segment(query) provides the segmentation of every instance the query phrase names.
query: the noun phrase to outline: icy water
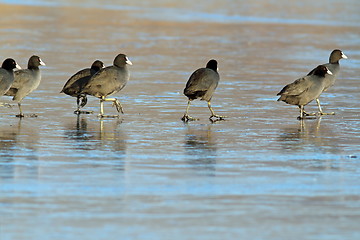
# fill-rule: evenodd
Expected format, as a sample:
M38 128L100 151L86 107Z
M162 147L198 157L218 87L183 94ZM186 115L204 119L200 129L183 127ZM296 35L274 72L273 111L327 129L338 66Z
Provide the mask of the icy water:
M359 89L360 63L360 0L330 1L214 1L60 1L1 1L0 6L0 58L13 57L24 69L31 54L38 54L48 66L42 68L43 80L39 88L22 101L25 114L38 114L37 118L16 119L17 107L9 97L1 97L0 101L12 104L13 108L0 107L0 240L132 239L360 239L360 93ZM119 119L98 120L98 100L90 96L86 110L93 110L95 114L76 116L73 112L76 106L76 99L59 93L67 79L78 70L89 66L97 58L110 66L117 53L126 53L132 62L130 83L116 96L122 103L126 113ZM341 60L341 74L335 85L320 97L326 112L335 111L336 115L301 122L296 119L299 113L297 107L276 101L276 93L286 84L306 74L317 65L328 61L330 51L341 48L350 59ZM187 100L181 93L192 71L204 66L211 57L218 60L221 80L212 101L213 108L219 114L228 116L226 121L210 122L206 102L194 101L189 113L201 120L184 124L180 119L185 111ZM310 112L316 111L316 103L310 103L306 109ZM105 112L115 114L115 109L108 104Z

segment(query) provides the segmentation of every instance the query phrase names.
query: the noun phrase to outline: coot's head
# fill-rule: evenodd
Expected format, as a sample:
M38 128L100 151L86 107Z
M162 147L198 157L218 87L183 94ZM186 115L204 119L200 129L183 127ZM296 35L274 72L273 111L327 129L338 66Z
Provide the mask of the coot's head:
M216 73L218 70L217 64L218 66L218 64L216 60L212 59L207 63L206 68L208 68L214 70Z
M124 67L126 64L131 65L132 65L132 63L125 54L118 54L114 60L113 65L119 67Z
M2 64L2 68L8 70L13 70L14 68L21 69L21 67L17 64L15 60L11 58L7 58Z
M30 57L28 63L28 69L38 68L40 65L45 66L45 64L41 59L39 56L34 55Z
M341 51L342 50L336 49L335 50L334 49L330 55L329 62L332 63L338 63L340 59L345 59L349 58Z
M95 60L91 66L91 70L92 69L96 71L98 71L102 68L104 68L104 65L102 61L98 60L96 60L96 62Z
M315 69L313 74L320 77L325 77L326 74L333 75L333 74L327 67L323 65L320 65L315 68L317 69Z

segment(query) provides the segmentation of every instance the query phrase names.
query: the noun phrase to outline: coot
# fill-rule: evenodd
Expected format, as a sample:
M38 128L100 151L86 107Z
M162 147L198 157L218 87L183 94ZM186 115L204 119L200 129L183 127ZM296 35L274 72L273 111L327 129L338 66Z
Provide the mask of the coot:
M90 68L86 68L79 71L70 78L65 84L61 92L73 97L77 97L77 110L73 112L76 114L86 113L84 114L93 113L90 111L80 111L80 108L84 107L87 103L87 99L86 94L81 93L84 87L89 81L92 76L97 72L104 67L103 61L97 60L95 61L94 61Z
M327 75L332 75L331 71L329 71L327 67L323 65L319 65L311 74L304 77L300 78L289 84L284 87L277 95L281 95L278 101L283 101L289 104L295 105L299 106L300 110L300 114L299 119L304 119L305 114L304 113L304 106L311 102L313 100L319 97L323 90L325 86L325 79Z
M196 99L200 98L200 100L204 100L208 102L208 107L211 113L210 120L216 119L217 120L224 120L225 116L216 115L213 110L211 106L211 99L220 79L217 66L218 64L216 60L211 59L207 64L205 68L201 68L192 73L189 79L183 92L188 98L188 104L184 115L181 119L185 122L195 120L199 120L188 115L189 108L192 101Z
M113 61L113 65L102 69L93 75L89 81L81 92L83 94L91 95L100 98L100 117L115 117L119 115L104 115L103 102L111 101L116 107L117 111L123 113L123 109L120 102L115 98L105 98L108 96L118 92L124 88L130 77L130 73L128 69L127 65L132 65L132 63L125 54L118 54Z
M333 85L334 85L340 70L339 60L343 59L347 59L347 57L341 50L337 49L336 49L331 52L329 59L329 63L323 64L325 66L334 74L332 75L326 75L326 77L324 81L325 86L323 91L325 91ZM316 98L317 103L319 111L319 114L324 115L332 115L336 114L334 112L328 113L324 113L322 110L320 103L319 98ZM314 68L309 74L311 75L315 70Z
M3 96L10 88L14 81L14 76L13 69L17 68L20 69L22 68L16 63L17 62L13 59L9 58L5 60L4 61L0 69L0 96ZM6 105L4 103L0 103L1 107L2 106Z
M21 107L21 102L24 98L38 87L41 81L41 74L39 68L40 64L41 65L45 66L45 63L38 56L34 55L29 58L28 63L28 68L17 71L14 72L14 81L10 88L5 95L9 96L13 96L13 100L18 102L19 111L18 117L24 117Z

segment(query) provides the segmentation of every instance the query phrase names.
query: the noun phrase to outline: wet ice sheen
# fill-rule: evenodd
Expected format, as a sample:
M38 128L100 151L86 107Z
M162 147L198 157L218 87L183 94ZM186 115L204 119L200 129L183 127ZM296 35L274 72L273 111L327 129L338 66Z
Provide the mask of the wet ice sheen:
M31 94L23 105L24 111L39 114L38 118L15 119L16 109L0 108L0 239L113 239L358 239L360 215L359 156L360 131L358 77L359 41L357 1L335 2L336 8L321 1L316 3L280 1L273 2L255 1L246 4L241 1L180 2L159 0L139 3L124 1L85 1L55 3L47 1L18 2L8 1L1 5L2 16L9 14L11 18L1 17L1 33L0 46L3 57L11 56L22 66L33 53L38 55L49 65L42 70L43 80L38 89ZM120 95L116 95L122 103L125 113L121 119L97 119L98 99L90 97L86 110L93 110L96 114L76 116L72 113L76 106L74 99L59 93L64 83L72 74L99 59L109 66L119 51L127 54L134 64L131 68L131 79ZM286 84L305 74L319 64L327 61L330 51L340 47L349 58L341 62L342 71L336 85L320 97L324 110L337 112L336 116L325 116L317 120L297 121L298 108L276 102L276 93ZM190 113L194 112L201 121L185 124L180 119L184 112L187 100L182 91L192 71L204 65L211 57L218 60L221 80L211 102L216 113L229 116L228 120L210 124L206 102L194 101ZM343 17L328 19L333 8ZM305 108L315 112L317 104L311 103ZM115 109L108 105L105 111L115 113ZM313 10L320 4L324 13ZM1 101L12 102L9 98L1 97ZM81 17L73 17L80 11Z

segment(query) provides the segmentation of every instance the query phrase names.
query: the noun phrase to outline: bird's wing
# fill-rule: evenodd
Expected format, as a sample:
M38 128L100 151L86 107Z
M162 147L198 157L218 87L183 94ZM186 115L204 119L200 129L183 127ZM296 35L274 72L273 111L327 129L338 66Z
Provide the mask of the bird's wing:
M0 74L0 82L1 84L4 80L4 75L2 74Z
M1 95L6 93L7 90L8 92L8 87L9 87L8 83L2 83L6 81L7 82L8 82L5 78L3 74L1 74L0 77L0 93Z
M12 88L18 89L22 86L27 84L30 80L31 79L30 74L31 74L28 69L22 69L24 70L16 71L14 73L14 81L11 87Z
M24 70L15 71L14 74L14 81L10 88L5 94L5 95L10 96L15 96L17 92L21 89L25 90L26 89L31 89L26 87L27 86L30 84L31 86L31 81L32 77L31 74L32 74L31 70L27 69L22 69Z
M294 82L287 85L276 95L298 95L305 91L310 87L312 83L311 82L307 77L303 77L296 80Z
M111 79L108 78L111 76L112 69L110 68L104 68L99 71L92 76L85 88L88 88L95 85L103 85L103 83L107 82Z
M204 69L199 69L194 72L190 77L186 85L186 89L189 91L205 91L209 89L212 85L217 85L219 80L219 78L215 71L209 70L213 72L206 71L209 69L202 68Z
M67 89L72 87L74 83L75 83L81 79L83 79L91 76L91 70L90 68L86 68L86 69L81 70L74 74L65 84L61 92L63 92Z
M123 82L117 80L119 76L117 70L112 67L108 67L102 69L92 76L91 78L84 88L82 92L88 94L93 95L106 96L113 93L118 91L124 87L127 81Z

